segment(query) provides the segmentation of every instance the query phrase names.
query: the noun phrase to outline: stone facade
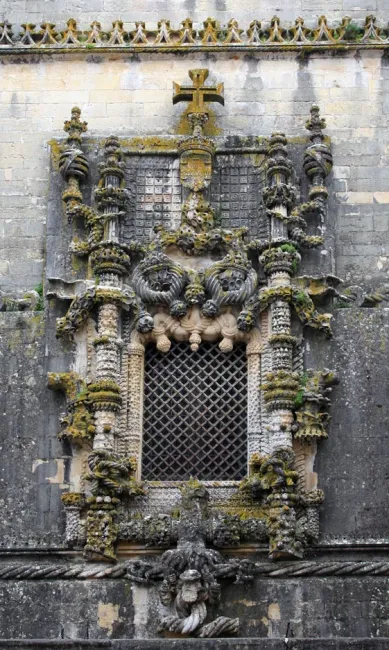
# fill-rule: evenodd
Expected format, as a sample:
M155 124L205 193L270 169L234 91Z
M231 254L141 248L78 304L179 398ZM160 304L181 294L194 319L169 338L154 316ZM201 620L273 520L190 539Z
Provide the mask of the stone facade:
M238 12L226 3L176 3L174 9L157 2L132 7L131 22L116 22L127 10L120 2L92 1L87 9L50 3L8 3L2 23L0 61L2 65L0 187L2 200L0 258L0 322L3 381L1 420L4 433L1 478L0 647L52 647L52 643L117 647L270 648L384 648L388 642L387 590L389 534L386 519L387 414L388 276L389 270L387 134L387 3L295 3L279 10L269 1L259 10L248 3ZM172 481L142 485L142 448L144 345L168 354L173 341L185 341L195 354L206 341L227 354L237 343L247 346L248 476L242 481ZM165 46L171 29L177 30L188 13L200 47ZM102 47L71 42L95 20L108 30ZM42 27L43 52L35 39L17 46L21 24L47 21L60 27ZM126 51L140 25L145 20L153 50ZM167 211L156 209L161 177L173 202ZM310 29L294 40L281 24ZM226 255L217 257L209 242L217 235ZM187 247L188 232L200 252L198 259ZM152 197L154 217L147 220L147 196ZM175 639L187 635L222 639ZM248 225L247 242L237 227Z
M290 136L300 136L311 105L317 103L326 117L328 134L331 138L335 162L330 222L327 227L333 236L326 250L334 272L346 281L374 288L387 279L389 264L385 243L387 239L388 170L387 166L388 70L385 51L371 50L327 55L325 51L300 57L298 53L282 53L254 55L225 54L217 57L212 66L212 76L224 80L226 108L214 107L222 134L260 134L266 136L281 128ZM80 106L84 119L93 124L93 133L102 136L113 131L124 136L175 133L179 127L180 108L170 106L173 79L184 81L190 67L208 65L208 54L200 54L171 59L154 53L129 62L125 55L108 56L60 54L47 60L21 60L6 56L0 57L3 68L1 154L2 202L1 229L4 237L1 252L0 268L1 288L32 289L41 282L44 265L44 237L48 195L48 141L62 136L62 126L73 105Z

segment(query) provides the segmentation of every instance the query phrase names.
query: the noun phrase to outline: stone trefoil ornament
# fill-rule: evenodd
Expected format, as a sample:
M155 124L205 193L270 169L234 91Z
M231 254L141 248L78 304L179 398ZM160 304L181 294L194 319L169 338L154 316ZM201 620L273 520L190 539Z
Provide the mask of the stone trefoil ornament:
M115 20L108 26L94 20L87 31L79 29L74 18L68 20L65 29L50 22L42 22L40 30L35 24L25 23L21 25L23 32L12 29L12 25L6 20L0 23L0 45L5 55L10 52L23 55L44 51L49 51L51 55L69 50L88 53L92 44L98 52L122 51L131 54L144 51L155 52L177 51L186 52L195 50L213 52L216 45L217 51L246 51L250 54L257 51L305 50L310 51L313 45L317 50L341 50L373 48L386 49L389 44L389 31L386 25L379 26L376 16L367 15L363 24L352 20L349 16L345 16L336 24L329 25L325 15L320 15L315 25L298 16L293 23L282 23L278 15L263 21L255 19L240 28L237 19L231 18L226 25L220 25L216 18L207 17L202 24L195 24L190 17L173 27L168 19L160 19L156 25L148 25L143 21L135 21L135 29L125 31L123 20Z
M311 327L329 339L331 315L319 309L326 296L339 296L335 288L340 281L332 276L297 276L306 249L321 247L323 237L307 233L309 221L326 219L327 178L332 166L332 156L317 106L312 107L307 127L310 133L302 164L309 181L308 202L300 202L285 134L273 132L263 151L265 185L262 189L266 237L253 238L247 228L221 228L218 222L210 193L218 148L217 138L207 136L211 102L224 104L223 84L207 85L208 69L189 70L192 86L174 84L173 103L189 102L184 114L190 133L175 140L181 196L181 221L177 227L156 226L152 237L140 240L122 237L132 188L126 186L126 154L118 137L110 136L104 142L92 207L83 202L83 186L90 169L80 136L88 128L76 107L64 127L67 134L58 165L65 183L62 197L69 228L77 222L85 225L85 239L72 238L70 253L86 261L86 279L79 282L66 315L57 321L57 336L75 341L75 359L84 341L87 371L49 373L49 387L66 395L66 409L59 438L72 446L73 468L68 492L64 493L67 543L89 559L116 562L121 542L141 544L164 553L154 561L129 563L126 577L142 583L161 581L160 600L172 613L161 615L160 630L203 637L227 636L238 632L239 620L220 616L208 621L208 606L220 602L220 579L251 580L256 567L248 561L224 558L217 549L238 547L240 543L269 544L269 558L302 558L306 547L317 542L319 531L319 507L325 495L307 476L306 467L316 452L317 441L327 437L329 395L338 378L328 369L304 369L302 351L304 327ZM205 342L218 344L228 363L228 354L238 343L247 346L248 475L216 503L214 492L228 488L210 481L206 486L195 479L175 485L174 503L170 502L163 484L142 483L142 410L145 345L151 345L168 355L173 341L187 344L195 354ZM153 489L162 492L158 512L151 509ZM230 23L230 43L240 38L237 24ZM122 24L115 25L115 43L124 38ZM143 40L143 24L138 23L135 38ZM161 39L167 39L168 24L161 25ZM93 39L99 39L99 26L94 24ZM207 39L212 37L213 25L207 25ZM70 25L67 39L76 38ZM187 24L186 38L191 39L191 27ZM260 27L252 25L252 39Z

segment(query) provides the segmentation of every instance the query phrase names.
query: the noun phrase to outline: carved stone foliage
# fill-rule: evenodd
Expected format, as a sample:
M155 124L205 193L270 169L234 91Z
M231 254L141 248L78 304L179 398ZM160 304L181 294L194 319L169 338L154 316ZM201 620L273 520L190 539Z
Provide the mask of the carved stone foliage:
M63 392L66 397L67 413L61 420L61 424L62 428L58 435L60 439L67 439L76 444L90 443L93 439L95 429L91 406L90 394L85 381L80 376L73 372L66 373L48 373L48 387L53 390Z
M302 351L303 327L309 326L331 338L330 314L324 311L329 299L351 301L354 293L339 294L339 278L298 275L305 249L322 246L323 238L306 233L310 219L325 219L327 194L326 182L333 160L318 107L312 107L303 167L309 182L309 202L300 202L286 135L274 132L264 148L263 226L255 231L262 236L250 240L247 228L222 229L208 192L214 164L215 143L204 135L211 102L224 103L223 84L207 84L208 69L190 70L191 85L174 84L173 102L189 102L185 114L191 133L175 141L180 173L168 186L172 196L181 201L181 220L169 229L162 219L151 237L123 239L121 226L133 188L126 187L125 154L117 137L109 136L102 146L94 208L83 204L82 186L90 169L80 140L87 127L76 107L65 127L68 136L59 159L59 169L66 184L62 196L70 226L83 220L87 238L71 242L70 254L85 257L87 279L75 284L67 314L57 321L57 336L72 339L81 373L49 373L49 387L66 393L66 412L59 437L70 442L77 467L88 464L89 472L78 476L63 497L67 523L66 535L69 545L83 548L85 557L115 562L119 540L166 549L158 563L137 562L129 568L129 578L142 582L161 580L161 602L171 607L171 615L160 618L161 631L210 637L237 633L239 621L221 616L207 623L208 607L220 601L220 578L251 579L251 563L225 559L215 548L232 548L243 542L268 542L270 558L302 558L305 548L319 539L318 512L324 493L305 482L305 460L311 445L327 436L329 393L338 380L330 370L304 370ZM182 497L176 513L171 504L163 502L157 514L146 515L150 496L140 481L142 459L143 381L145 344L154 344L159 352L171 354L172 338L196 353L204 341L218 344L228 367L228 355L236 343L245 343L248 360L248 408L249 476L215 507L203 485L194 479L182 484ZM145 44L150 34L142 22L129 36L117 20L107 40L97 22L88 36L89 43L125 47L131 37L134 44ZM283 42L288 34L276 18L266 30L255 20L247 33L251 43ZM162 405L157 406L159 421L151 439L160 443L173 431ZM167 21L159 21L157 41L161 47L178 37ZM209 18L200 36L208 45L220 38L217 25ZM225 41L230 47L240 42L243 34L235 20L230 20ZM185 21L180 43L193 43L195 36L191 22ZM73 22L62 37L67 45L80 39ZM325 21L321 20L316 38L333 38ZM143 175L144 187L161 187L164 180ZM46 23L43 31L47 44L58 37ZM306 37L302 21L293 33L294 42ZM180 399L176 378L172 372L169 389ZM51 296L71 298L68 284L66 291L51 291ZM145 420L145 459L154 452L147 445L147 416ZM164 378L152 390L163 399ZM232 409L234 400L234 373L229 373ZM386 299L386 293L376 292L375 304ZM173 428L177 441L182 433Z
M319 371L307 370L300 379L300 388L295 399L297 430L296 428L295 438L306 439L328 438L328 435L326 426L329 419L329 416L327 411L330 401L328 396L331 392L333 386L339 383L338 377L332 372L328 370Z

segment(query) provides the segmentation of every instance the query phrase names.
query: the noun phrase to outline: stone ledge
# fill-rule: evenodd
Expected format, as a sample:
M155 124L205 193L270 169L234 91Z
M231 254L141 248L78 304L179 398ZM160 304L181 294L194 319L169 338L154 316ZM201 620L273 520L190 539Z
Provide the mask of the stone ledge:
M51 650L55 648L70 650L82 650L86 648L96 650L100 648L106 648L112 650L184 650L188 649L201 650L313 650L387 650L389 646L389 637L371 638L356 638L342 637L330 639L311 638L289 639L270 639L265 638L200 639L166 639L144 640L131 639L105 640L93 639L85 640L79 639L28 640L8 639L0 640L0 648L15 648L19 650Z

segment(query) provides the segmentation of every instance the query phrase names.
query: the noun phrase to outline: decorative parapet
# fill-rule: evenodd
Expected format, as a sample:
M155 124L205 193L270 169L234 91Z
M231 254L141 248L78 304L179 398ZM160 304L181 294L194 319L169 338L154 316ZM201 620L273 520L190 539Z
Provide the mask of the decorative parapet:
M41 52L90 51L106 52L113 51L139 52L182 51L232 51L313 50L337 50L383 48L389 48L389 27L377 25L377 19L372 15L367 16L363 24L346 16L341 22L331 26L324 15L319 17L316 25L306 24L302 17L296 18L295 23L282 25L279 17L275 16L270 21L253 20L247 29L240 28L237 21L232 18L227 25L221 25L214 18L208 18L201 24L195 26L190 18L184 19L178 28L171 26L170 21L165 19L160 20L156 29L149 29L144 21L135 21L127 31L122 20L113 21L111 29L104 29L99 21L93 21L88 30L78 29L76 20L70 17L65 29L59 29L54 23L42 22L40 30L36 25L29 23L22 24L22 32L13 30L12 24L7 21L0 23L0 54L21 54Z

